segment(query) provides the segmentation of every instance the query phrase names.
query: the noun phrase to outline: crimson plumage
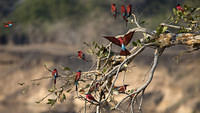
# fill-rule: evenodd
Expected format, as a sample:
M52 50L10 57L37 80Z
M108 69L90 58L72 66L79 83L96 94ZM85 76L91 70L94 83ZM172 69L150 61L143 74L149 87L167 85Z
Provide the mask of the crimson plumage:
M111 4L111 11L114 17L115 19L117 15L117 11L116 4L112 3L114 4Z
M80 80L81 76L81 71L79 70L80 71L76 72L75 82L74 82L76 86L76 92L78 89L78 81Z
M52 71L52 75L54 79L54 84L56 84L56 78L58 77L58 73L57 69L55 69Z
M98 102L89 92L87 95L86 93L86 98L91 101L93 101L98 103Z
M121 8L121 14L126 23L128 22L127 18L126 17L126 9L124 5L122 5Z
M127 5L127 11L126 9L127 13L127 17L130 17L132 12L132 5L130 4Z
M176 9L183 12L184 10L179 3L178 5L177 3L176 8Z
M85 59L85 55L82 51L78 51L78 58L79 58L87 62L89 62Z
M115 44L121 47L120 55L125 56L130 55L130 52L124 47L128 45L132 38L135 31L133 31L129 32L129 33L124 35L124 36L118 38L111 36L105 36L103 37Z
M114 89L118 91L120 93L125 93L125 91L128 85L125 85L121 86L114 86Z
M12 27L13 26L13 22L9 21L5 23L4 22L4 27L7 28Z

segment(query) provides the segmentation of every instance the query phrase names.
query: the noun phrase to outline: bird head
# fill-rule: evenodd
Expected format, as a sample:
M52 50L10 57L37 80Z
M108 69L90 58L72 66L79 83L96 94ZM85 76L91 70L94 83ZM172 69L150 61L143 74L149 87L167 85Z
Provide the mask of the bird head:
M79 54L83 52L82 51L78 51Z
M57 71L56 67L53 71L53 72L57 72Z
M177 7L181 6L180 5L179 2L176 6Z
M116 9L116 5L113 3L111 6L112 13L113 11L114 13Z
M80 70L76 71L79 72L83 72Z
M130 4L128 4L127 9L130 8L131 10L132 6L131 4Z

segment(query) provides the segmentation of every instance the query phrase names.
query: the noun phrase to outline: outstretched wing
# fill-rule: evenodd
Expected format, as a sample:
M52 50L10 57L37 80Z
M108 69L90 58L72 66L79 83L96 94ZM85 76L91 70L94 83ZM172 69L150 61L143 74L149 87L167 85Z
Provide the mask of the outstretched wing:
M116 38L111 36L104 36L104 38L105 38L111 42L121 47L120 41Z
M135 31L131 31L133 32L130 32L123 37L124 44L125 46L128 45L132 38L134 33L135 33Z

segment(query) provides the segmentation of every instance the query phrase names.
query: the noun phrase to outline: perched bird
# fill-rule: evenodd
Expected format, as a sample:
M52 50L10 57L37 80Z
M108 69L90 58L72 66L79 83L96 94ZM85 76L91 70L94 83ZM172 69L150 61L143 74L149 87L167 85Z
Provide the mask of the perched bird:
M98 104L98 101L90 94L92 93L87 93L86 96L87 99L91 101L97 102Z
M176 9L183 12L184 10L179 3L178 5L177 3L176 8Z
M126 15L126 10L124 5L122 5L121 8L121 14L126 23L126 25L128 21L126 17L127 13Z
M125 91L127 87L128 86L130 85L124 85L122 86L114 86L114 90L116 90L120 93L125 93Z
M58 76L57 68L56 70L55 68L52 72L53 79L54 81L54 86L56 83L56 79Z
M81 70L77 71L79 72L76 72L75 82L74 83L76 87L76 91L78 91L78 81L80 80L81 74Z
M111 4L111 11L114 18L116 19L117 13L117 11L116 4L112 3L114 4Z
M89 62L85 59L85 55L82 51L78 51L78 58L79 58L87 62Z
M126 48L125 46L127 46L131 40L135 31L132 31L127 34L116 37L110 36L104 36L104 38L108 39L108 40L117 45L121 47L120 55L125 56L130 55L130 53Z
M13 22L9 21L6 23L4 23L4 27L7 28L9 28L13 26Z
M91 89L90 87L89 92L97 91L99 88L100 84L97 82L98 83L94 83L92 87L91 85Z
M132 5L130 3L127 7L127 11L126 9L127 13L127 17L130 17L132 12Z

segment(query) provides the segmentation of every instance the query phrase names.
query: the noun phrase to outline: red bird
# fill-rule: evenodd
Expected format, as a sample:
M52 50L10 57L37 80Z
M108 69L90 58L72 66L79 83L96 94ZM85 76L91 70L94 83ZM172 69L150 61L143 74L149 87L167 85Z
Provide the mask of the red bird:
M98 101L89 93L87 93L86 96L87 99L91 101L97 102L98 104Z
M130 17L132 12L132 5L130 3L127 7L127 11L126 9L127 13L127 17Z
M89 90L89 92L97 91L99 88L100 84L99 83L95 83Z
M85 59L85 55L82 51L78 51L78 58L79 58L87 62L89 62Z
M111 6L111 11L113 15L113 16L116 20L117 12L116 3L115 5L114 2Z
M13 26L13 22L9 21L6 23L4 23L4 27L7 28L9 28Z
M81 70L77 71L79 72L76 72L75 82L74 82L76 86L76 91L78 91L78 81L80 80L81 74Z
M124 5L122 5L121 8L121 14L126 23L128 22L127 18L126 17L127 13L126 15L126 10Z
M176 8L176 9L183 12L184 10L179 3L178 5L177 3Z
M56 70L55 68L52 72L52 74L54 81L54 86L56 83L56 79L58 76L57 68Z
M108 36L104 36L104 38L108 39L108 40L117 45L121 47L120 55L125 56L130 55L130 53L126 48L125 46L127 46L131 40L135 31L133 31L129 32L130 33L123 35L125 36L121 36L117 38L117 37Z
M121 86L114 86L114 89L118 91L120 93L125 93L125 91L128 85L125 85Z

